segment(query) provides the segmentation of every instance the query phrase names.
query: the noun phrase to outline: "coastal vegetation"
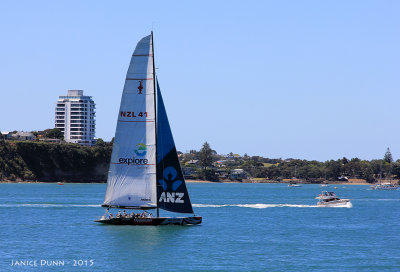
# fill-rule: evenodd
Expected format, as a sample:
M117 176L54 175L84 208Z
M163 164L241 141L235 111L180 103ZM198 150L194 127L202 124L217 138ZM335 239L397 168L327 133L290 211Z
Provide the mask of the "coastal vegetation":
M77 144L65 144L29 141L0 141L0 180L17 181L15 180L53 182L59 181L78 182L105 182L107 177L108 168L111 155L112 144L103 142L92 147L81 146Z
M251 178L261 180L270 180L281 181L289 179L300 179L307 182L313 182L317 183L325 181L335 181L340 180L345 181L350 178L363 180L370 183L374 183L379 179L396 179L400 178L400 160L394 162L388 147L383 159L367 160L362 160L358 158L349 159L345 157L335 160L330 160L323 162L312 160L312 161L297 159L272 159L259 156L249 156L245 154L241 156L237 154L219 155L211 148L207 141L199 152L192 150L188 153L184 154L180 154L180 159L185 171L189 169L192 177L197 179L218 180L231 179L242 180L240 179ZM231 173L236 171L241 168L246 173L242 177L232 176Z
M256 180L283 181L294 178L309 182L335 181L341 178L361 179L373 183L380 179L391 178L396 179L400 178L400 160L393 161L389 148L382 159L370 160L362 160L358 158L344 158L322 162L314 160L310 161L297 159L274 159L257 156L240 155L232 153L225 155L220 155L206 142L199 151L193 150L186 153L177 152L186 177L195 179L215 181L252 179ZM4 181L81 182L106 182L108 170L112 149L112 142L106 142L99 138L96 145L91 147L67 143L52 143L36 141L8 141L0 140L0 180Z

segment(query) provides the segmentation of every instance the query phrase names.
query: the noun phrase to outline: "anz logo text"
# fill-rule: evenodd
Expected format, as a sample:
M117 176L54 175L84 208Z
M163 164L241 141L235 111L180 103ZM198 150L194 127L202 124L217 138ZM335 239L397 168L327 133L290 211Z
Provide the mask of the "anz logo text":
M162 192L162 193L159 200L160 204L161 202L170 203L184 203L184 201L182 198L184 197L184 193L174 192Z

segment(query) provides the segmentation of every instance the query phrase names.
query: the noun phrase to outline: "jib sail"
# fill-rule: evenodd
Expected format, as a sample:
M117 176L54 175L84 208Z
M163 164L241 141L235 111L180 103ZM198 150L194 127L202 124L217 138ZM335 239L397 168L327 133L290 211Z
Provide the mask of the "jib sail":
M171 130L158 83L156 80L157 84L157 195L158 207L165 210L182 213L193 213L193 211L189 196L177 154Z

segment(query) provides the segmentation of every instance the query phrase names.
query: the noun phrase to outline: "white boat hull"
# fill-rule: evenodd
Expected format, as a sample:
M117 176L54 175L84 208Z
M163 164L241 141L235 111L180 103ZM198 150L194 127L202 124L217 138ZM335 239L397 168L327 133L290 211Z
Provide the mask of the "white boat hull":
M321 201L317 203L317 206L324 207L352 207L352 204L349 199L339 199L341 200L337 200L325 202Z

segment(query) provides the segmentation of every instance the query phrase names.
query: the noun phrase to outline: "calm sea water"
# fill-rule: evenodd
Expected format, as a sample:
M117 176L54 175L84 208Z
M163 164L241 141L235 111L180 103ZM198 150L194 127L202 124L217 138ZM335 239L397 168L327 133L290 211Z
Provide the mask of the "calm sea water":
M316 185L306 185L300 188L292 188L279 184L187 184L196 213L203 216L203 224L199 226L122 226L102 225L92 221L105 212L98 204L102 203L105 190L105 184L68 184L61 186L54 184L0 184L1 234L0 253L0 271L400 271L400 191L373 191L367 186L339 186L335 190L340 197L352 199L353 208L318 208L314 197L322 190ZM36 261L37 266L11 266L13 261ZM61 266L41 265L53 261Z

